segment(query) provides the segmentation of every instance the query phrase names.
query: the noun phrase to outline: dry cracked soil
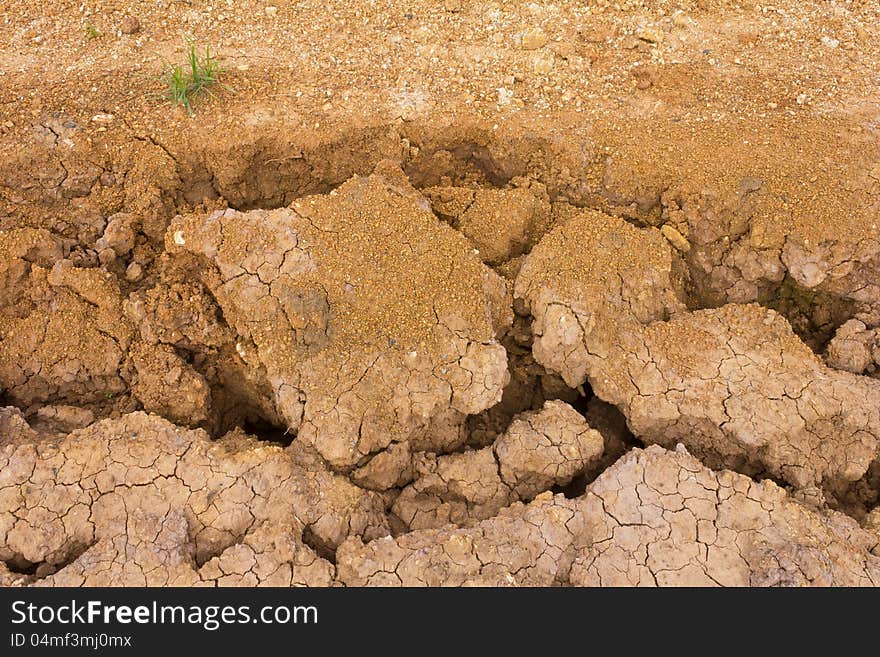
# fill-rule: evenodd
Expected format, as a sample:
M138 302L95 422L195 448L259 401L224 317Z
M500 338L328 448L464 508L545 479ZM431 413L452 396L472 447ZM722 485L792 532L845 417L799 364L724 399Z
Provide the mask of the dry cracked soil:
M637 586L880 586L880 4L869 0L639 0L568 2L185 0L0 0L0 585L9 586ZM159 73L180 54L184 34L222 55L222 84L195 100L192 114L165 101Z

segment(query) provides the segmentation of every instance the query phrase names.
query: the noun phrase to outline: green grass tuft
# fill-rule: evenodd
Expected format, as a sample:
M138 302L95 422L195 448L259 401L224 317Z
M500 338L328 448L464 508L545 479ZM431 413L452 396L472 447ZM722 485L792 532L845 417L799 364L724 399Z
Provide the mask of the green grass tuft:
M97 29L94 25L90 23L86 23L84 27L86 34L86 38L90 40L96 39L101 35Z
M167 88L166 99L174 104L184 106L191 116L193 113L192 102L199 95L203 93L211 94L210 88L218 83L220 77L224 71L219 59L211 54L210 47L206 47L203 56L199 54L195 44L191 39L186 41L186 61L182 64L169 64L161 79Z

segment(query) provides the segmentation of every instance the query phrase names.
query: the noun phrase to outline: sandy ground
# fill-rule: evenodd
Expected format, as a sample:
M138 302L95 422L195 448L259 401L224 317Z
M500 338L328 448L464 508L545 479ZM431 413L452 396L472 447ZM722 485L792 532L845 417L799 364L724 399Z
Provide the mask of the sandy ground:
M738 584L879 584L880 580L880 32L880 6L873 1L773 2L698 0L627 2L255 2L251 0L49 3L0 0L0 558L5 584ZM169 61L180 61L185 37L223 57L222 83L195 101L193 114L166 101L160 76Z

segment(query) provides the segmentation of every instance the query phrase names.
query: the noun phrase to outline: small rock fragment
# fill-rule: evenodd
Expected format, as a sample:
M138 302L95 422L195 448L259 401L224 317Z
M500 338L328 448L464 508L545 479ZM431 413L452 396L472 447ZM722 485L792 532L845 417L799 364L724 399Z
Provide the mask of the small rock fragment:
M128 266L126 270L126 279L131 282L136 282L140 280L143 274L143 270L141 265L136 262L131 262Z
M858 374L865 372L874 362L872 355L872 348L876 344L880 344L880 338L877 331L869 330L864 323L856 319L851 319L838 328L826 351L826 361L830 367Z
M660 230L663 235L677 250L683 253L688 253L691 249L691 245L683 235L674 227L668 224L664 224Z
M643 41L654 44L662 43L664 39L664 35L662 31L656 28L649 27L639 29L636 36Z
M99 251L98 254L99 261L106 266L112 264L116 260L117 256L114 250L109 248L104 248Z
M535 50L543 47L547 43L548 39L546 35L541 28L534 28L525 31L522 35L522 48L525 50Z
M672 18L672 22L675 27L682 28L689 27L693 21L683 11L679 10L673 14Z
M132 35L137 33L141 30L141 25L139 21L135 16L127 15L122 21L120 25L120 31L126 35Z
M554 57L552 53L536 53L532 59L532 67L534 72L539 75L545 75L550 73L554 67Z

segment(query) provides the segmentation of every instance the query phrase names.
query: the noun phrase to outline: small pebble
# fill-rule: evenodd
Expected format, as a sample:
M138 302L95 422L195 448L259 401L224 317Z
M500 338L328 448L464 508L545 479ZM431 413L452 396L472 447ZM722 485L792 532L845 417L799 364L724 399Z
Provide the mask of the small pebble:
M109 265L115 261L117 256L115 252L112 248L103 248L98 254L98 258L102 265Z
M762 188L763 182L760 178L749 176L742 179L740 185L740 189L744 192L754 192L759 190Z
M141 27L139 20L133 16L129 15L122 19L120 26L120 30L122 34L131 35L138 33Z
M525 50L536 50L546 45L548 39L545 33L539 28L534 28L524 32L522 36L522 48Z
M269 5L264 8L265 14L269 17L275 17L277 14L278 10L277 6Z
M549 74L554 69L554 58L552 54L548 53L538 53L533 56L532 65L533 69L536 74L543 75Z
M636 85L638 89L643 90L650 88L653 84L653 76L650 71L643 67L639 67L634 70L632 74L636 81Z
M131 282L135 282L140 280L143 275L143 270L141 265L135 262L129 264L126 270L126 279Z
M821 39L822 44L831 49L835 49L839 46L840 40L826 36L823 36Z
M690 18L682 11L677 11L673 14L672 19L673 25L680 28L688 27L691 22Z
M657 29L648 27L640 29L637 33L638 38L649 43L659 44L663 41L664 37L663 33Z
M686 253L691 250L691 245L683 235L675 228L668 224L664 224L661 228L661 232L666 239L671 243L673 247L682 252Z

